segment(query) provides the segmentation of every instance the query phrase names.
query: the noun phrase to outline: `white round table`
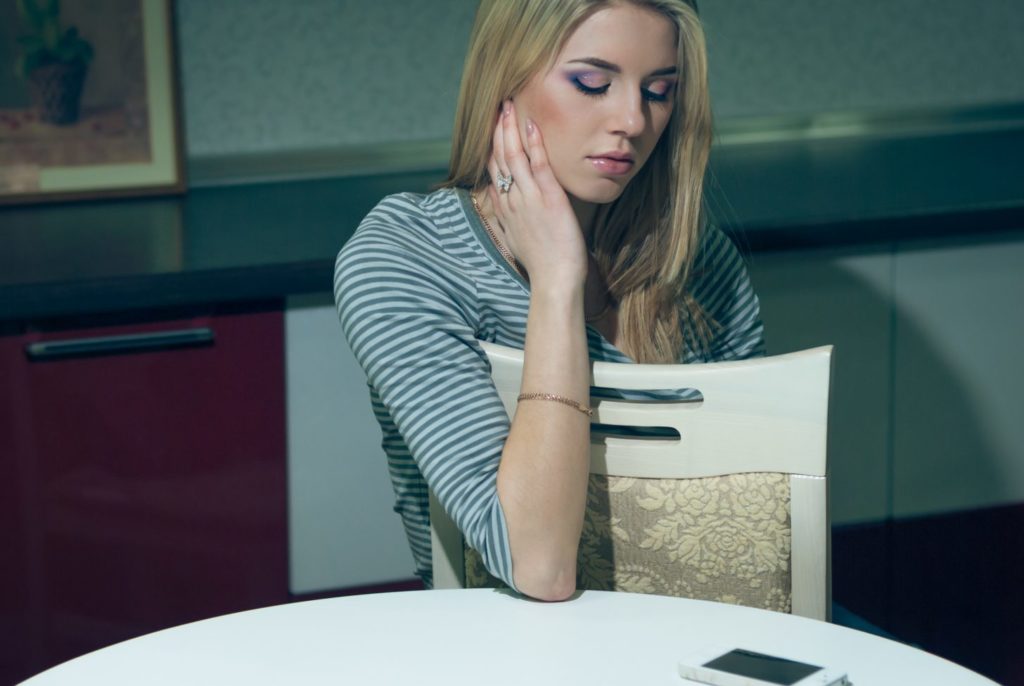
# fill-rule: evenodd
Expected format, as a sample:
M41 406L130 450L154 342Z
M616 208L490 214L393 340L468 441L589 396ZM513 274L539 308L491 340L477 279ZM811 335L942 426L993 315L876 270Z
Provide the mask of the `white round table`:
M678 658L708 643L736 647L844 669L855 686L898 684L978 685L994 683L977 674L931 654L869 634L806 618L724 604L648 595L587 591L564 603L538 603L502 591L479 589L376 594L303 602L228 615L165 630L120 643L59 665L26 681L25 685L189 685L417 684L528 685L611 684L689 684L676 675Z

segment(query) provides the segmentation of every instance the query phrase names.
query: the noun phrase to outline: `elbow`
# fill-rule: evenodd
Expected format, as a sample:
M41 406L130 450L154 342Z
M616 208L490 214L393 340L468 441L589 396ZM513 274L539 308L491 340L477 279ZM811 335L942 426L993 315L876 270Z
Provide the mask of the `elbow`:
M550 602L560 602L569 599L576 591L575 559L571 566L527 565L515 571L513 576L517 590L524 595L539 601Z
M534 592L524 592L525 595L535 600L545 602L562 602L570 599L576 590L575 583L565 585L552 585L547 587L539 588Z

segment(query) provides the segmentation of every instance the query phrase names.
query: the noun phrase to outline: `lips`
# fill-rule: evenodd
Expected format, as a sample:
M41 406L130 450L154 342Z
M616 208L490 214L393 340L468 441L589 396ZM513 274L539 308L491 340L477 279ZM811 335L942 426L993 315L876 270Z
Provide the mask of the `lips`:
M614 151L587 157L590 162L599 172L611 175L620 175L628 173L633 167L635 162L631 154Z
M591 156L594 158L604 158L618 161L633 162L634 158L631 154L623 152L611 151L612 152L603 153L599 155Z

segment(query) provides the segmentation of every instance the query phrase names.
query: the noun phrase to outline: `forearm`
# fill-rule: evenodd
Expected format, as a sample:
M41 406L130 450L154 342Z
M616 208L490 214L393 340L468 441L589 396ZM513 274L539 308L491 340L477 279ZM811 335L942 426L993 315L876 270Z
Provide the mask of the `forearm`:
M516 587L527 595L548 600L562 600L575 590L576 555L583 519L589 463L589 418L578 410L556 402L533 400L518 404L498 470L497 491L506 518ZM549 290L534 286L528 318L521 392L553 393L587 404L589 395L589 366L581 291Z

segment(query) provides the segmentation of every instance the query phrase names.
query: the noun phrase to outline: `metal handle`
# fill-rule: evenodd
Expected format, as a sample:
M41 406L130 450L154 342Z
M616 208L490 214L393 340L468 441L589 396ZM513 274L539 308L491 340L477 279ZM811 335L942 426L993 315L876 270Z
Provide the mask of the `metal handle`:
M40 342L26 345L25 352L30 361L46 361L74 357L105 355L119 353L127 353L197 346L211 344L214 339L214 331L207 327L137 334L132 334Z

